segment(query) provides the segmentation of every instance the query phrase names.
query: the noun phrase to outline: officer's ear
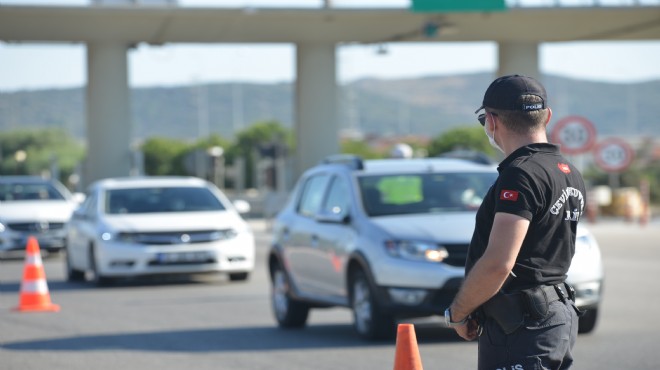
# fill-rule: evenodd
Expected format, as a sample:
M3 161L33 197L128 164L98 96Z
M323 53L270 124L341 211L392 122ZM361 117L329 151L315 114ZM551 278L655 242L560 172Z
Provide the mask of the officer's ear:
M548 113L544 126L545 124L546 128L549 123L551 119L552 115L552 111L550 107L548 107L547 110Z
M486 120L486 124L490 124L491 126L489 127L491 132L494 132L495 130L495 120L500 118L495 114L494 114L491 112L487 112L487 115L491 117L490 118L489 120Z

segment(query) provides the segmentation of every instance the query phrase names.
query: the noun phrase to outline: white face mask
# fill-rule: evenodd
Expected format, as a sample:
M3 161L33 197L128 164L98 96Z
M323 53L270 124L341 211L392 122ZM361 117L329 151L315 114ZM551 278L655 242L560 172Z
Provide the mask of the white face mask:
M501 147L497 144L494 138L494 131L491 135L488 129L488 124L486 121L486 123L484 126L484 130L489 140L490 145L497 150L498 150L503 153L505 153L504 152Z

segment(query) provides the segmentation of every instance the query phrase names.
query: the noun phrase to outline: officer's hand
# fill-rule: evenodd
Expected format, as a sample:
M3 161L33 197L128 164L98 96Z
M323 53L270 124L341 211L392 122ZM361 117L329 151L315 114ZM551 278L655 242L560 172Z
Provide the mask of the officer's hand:
M465 325L453 326L459 336L468 341L473 340L478 337L479 327L478 322L474 319L468 319Z

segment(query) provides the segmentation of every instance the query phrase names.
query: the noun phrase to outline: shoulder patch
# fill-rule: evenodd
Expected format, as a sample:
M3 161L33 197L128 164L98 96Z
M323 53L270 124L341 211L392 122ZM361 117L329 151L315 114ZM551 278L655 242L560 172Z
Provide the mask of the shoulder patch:
M510 190L502 190L500 194L500 200L513 201L517 201L519 193L518 191Z
M567 174L571 172L569 165L564 163L558 163L557 165L559 169L563 172Z

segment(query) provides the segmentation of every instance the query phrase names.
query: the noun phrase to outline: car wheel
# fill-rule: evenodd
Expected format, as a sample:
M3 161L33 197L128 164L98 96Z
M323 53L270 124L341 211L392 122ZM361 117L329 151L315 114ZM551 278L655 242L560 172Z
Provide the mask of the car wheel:
M66 255L65 262L67 279L68 281L73 282L83 281L85 277L84 271L76 269L72 265L70 253L67 249L65 253Z
M89 257L90 259L89 264L91 269L92 275L92 281L95 285L100 286L107 286L112 284L113 279L106 277L102 275L98 272L97 264L95 254L95 249L92 247L90 247Z
M579 318L578 329L578 333L585 334L583 333L588 333L592 332L595 328L597 322L598 314L598 307L591 309L587 309L584 315Z
M230 273L229 276L229 280L232 281L245 281L248 279L249 275L249 273L247 272L243 272L239 273Z
M285 272L280 265L276 265L273 272L271 295L271 301L273 312L280 327L287 328L298 328L305 327L309 312L309 305L291 298L289 282Z
M353 309L354 325L355 329L361 337L370 340L389 339L393 337L395 333L395 321L393 316L382 313L379 308L375 299L374 292L364 272L358 271L353 276L351 285L352 311Z

